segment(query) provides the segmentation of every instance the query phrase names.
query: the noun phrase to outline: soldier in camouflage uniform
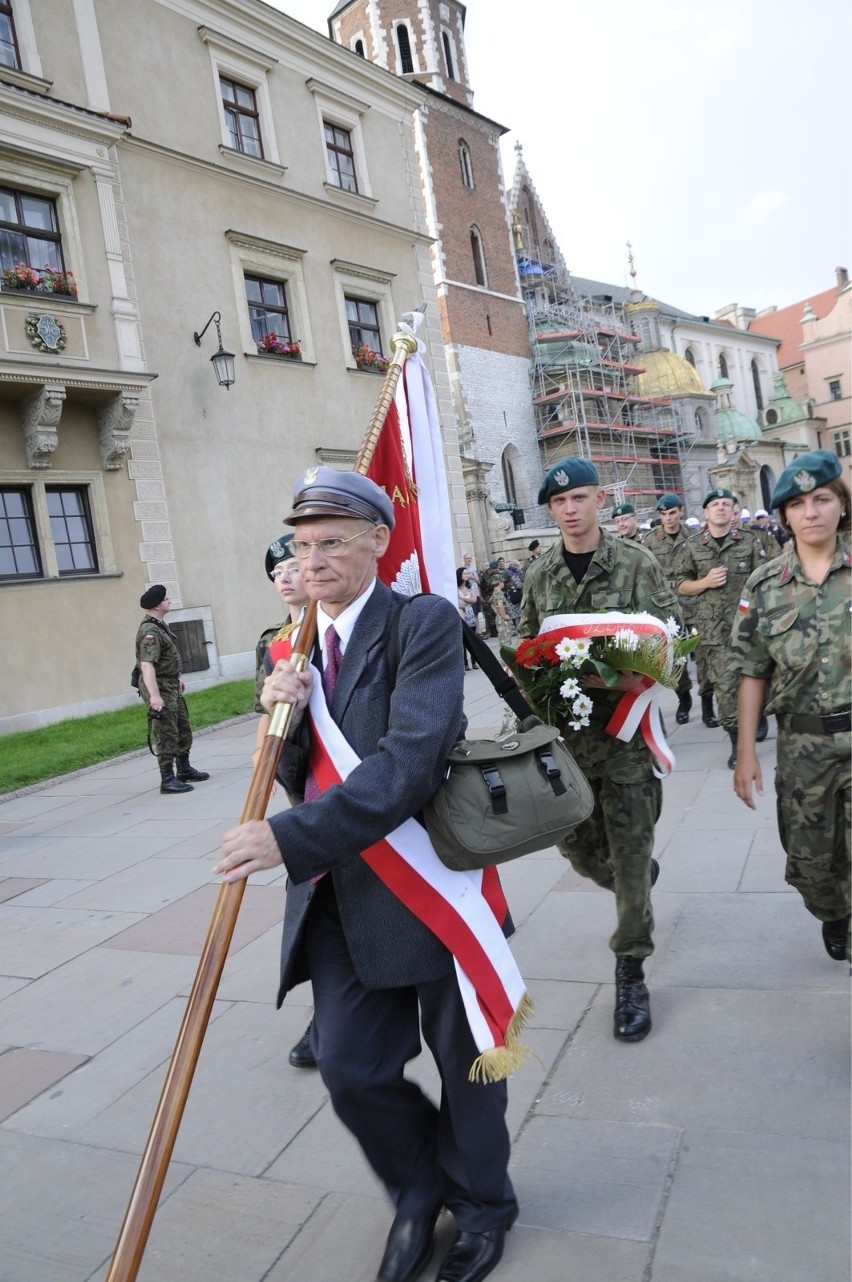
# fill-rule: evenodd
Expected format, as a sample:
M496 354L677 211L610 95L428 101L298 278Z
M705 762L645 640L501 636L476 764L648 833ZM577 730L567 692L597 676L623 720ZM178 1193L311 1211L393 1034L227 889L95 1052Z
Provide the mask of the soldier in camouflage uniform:
M666 493L657 501L656 510L660 515L660 525L650 530L643 542L643 546L653 554L659 563L670 586L676 591L679 576L677 572L679 553L689 534L682 523L683 506L679 496L673 493ZM687 664L684 664L677 688L679 703L675 718L678 724L688 724L692 701L692 683ZM686 627L691 625L691 602L686 598L680 598L681 610Z
M634 674L623 674L616 692L607 691L589 677L585 683L593 702L590 724L572 736L570 746L594 793L594 812L560 844L560 852L569 858L576 871L616 894L617 927L609 942L616 955L616 999L613 1034L621 1040L638 1041L651 1029L650 1005L642 965L653 950L653 917L650 892L660 868L652 857L655 825L660 814L662 795L660 780L654 777L652 756L640 734L626 743L604 732L620 692L630 688ZM527 569L519 629L520 637L537 636L543 619L552 614L604 611L649 612L663 620L680 615L677 600L653 556L637 544L609 535L598 526L598 512L604 500L596 469L585 459L574 457L558 462L544 477L537 501L548 506L563 535Z
M209 774L195 769L189 762L192 736L187 707L183 694L180 654L173 636L163 620L171 605L164 585L153 585L140 597L140 605L147 613L138 630L136 638L136 660L140 670L139 692L149 710L161 776L160 793L170 794L192 791L192 783L209 779Z
M850 752L852 748L852 678L850 497L841 477L841 465L834 451L817 450L793 460L780 477L771 502L795 540L748 579L730 643L741 674L739 694L740 749L734 779L735 792L753 809L753 785L762 794L762 778L754 747L756 722L768 688L768 707L779 723L775 785L779 834L787 856L786 881L800 892L808 911L821 921L824 945L831 958L843 961L849 956L850 890Z
M703 653L706 675L716 695L721 723L730 736L732 748L727 764L732 770L736 764L737 744L736 700L738 675L731 665L728 649L731 629L743 587L750 574L767 559L762 544L734 521L735 496L729 489L719 488L708 492L703 504L707 523L704 529L693 535L683 545L679 554L676 571L680 579L677 589L680 594L694 599L692 622L702 638L697 649ZM766 738L765 718L761 726L761 738Z
M612 508L611 517L615 524L618 535L622 540L639 543L643 541L638 525L638 520L634 506L628 502L624 502Z

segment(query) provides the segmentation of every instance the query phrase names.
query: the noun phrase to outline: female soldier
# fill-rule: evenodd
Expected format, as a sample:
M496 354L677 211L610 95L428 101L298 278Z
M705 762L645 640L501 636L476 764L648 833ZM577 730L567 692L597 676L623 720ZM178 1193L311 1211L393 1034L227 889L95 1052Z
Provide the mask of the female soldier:
M767 711L777 714L778 727L776 786L779 833L787 855L786 880L800 892L809 911L822 922L823 941L831 958L842 961L847 957L850 916L850 714L852 651L850 640L850 495L842 479L839 459L832 451L818 450L797 458L782 472L771 501L792 541L777 558L758 568L748 580L732 632L732 651L741 668L738 707L740 741L733 788L744 803L754 809L753 786L762 794L762 775L755 753L755 734L767 684Z

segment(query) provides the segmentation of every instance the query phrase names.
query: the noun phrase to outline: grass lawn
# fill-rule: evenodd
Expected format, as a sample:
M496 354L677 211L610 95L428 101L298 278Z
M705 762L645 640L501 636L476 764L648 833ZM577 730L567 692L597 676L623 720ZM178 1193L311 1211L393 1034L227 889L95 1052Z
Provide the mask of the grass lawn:
M0 737L0 794L5 793L104 761L147 746L147 716L141 699L137 705L115 711L56 723L47 727ZM251 712L254 700L254 682L251 678L225 683L188 694L187 700L192 728L196 730Z

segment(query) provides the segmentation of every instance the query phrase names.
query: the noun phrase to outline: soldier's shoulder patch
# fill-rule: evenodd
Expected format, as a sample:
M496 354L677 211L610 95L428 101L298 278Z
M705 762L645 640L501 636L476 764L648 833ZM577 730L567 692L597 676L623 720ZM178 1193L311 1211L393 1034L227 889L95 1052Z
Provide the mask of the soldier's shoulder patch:
M147 633L141 638L145 641L156 640L156 634L152 633Z
M748 598L742 597L739 602L738 607L738 612L744 614L748 612L750 606L750 602Z

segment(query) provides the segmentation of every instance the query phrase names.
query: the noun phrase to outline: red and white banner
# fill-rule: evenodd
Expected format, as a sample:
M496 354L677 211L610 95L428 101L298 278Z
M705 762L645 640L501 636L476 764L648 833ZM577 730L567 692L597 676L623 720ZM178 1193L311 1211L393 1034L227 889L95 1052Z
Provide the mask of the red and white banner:
M623 693L604 731L628 743L639 729L644 740L661 768L653 771L658 778L664 778L672 772L676 765L675 757L666 740L661 718L661 696L663 687L651 677L643 675L634 690ZM671 632L662 621L647 613L632 614L609 611L602 614L569 614L550 616L542 622L538 640L549 637L556 641L566 637L574 640L616 636L629 631L639 638L658 637L664 644L666 671L671 671L674 659L674 644Z
M395 524L388 550L379 565L379 576L387 586L406 596L428 591L443 596L457 606L457 597L448 488L440 422L430 377L418 351L407 358L367 475L384 489L394 503ZM399 329L411 329L403 323Z

